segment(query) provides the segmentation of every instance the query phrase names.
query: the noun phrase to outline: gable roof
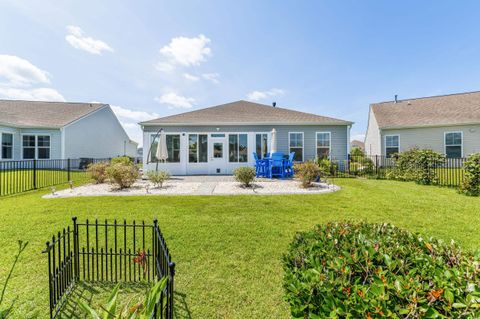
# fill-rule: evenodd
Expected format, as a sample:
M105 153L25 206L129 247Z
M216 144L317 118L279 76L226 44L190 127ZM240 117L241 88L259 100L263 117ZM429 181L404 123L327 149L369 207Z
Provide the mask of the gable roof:
M61 128L83 117L104 107L108 106L108 104L90 103L54 102L34 101L12 100L0 100L0 125L29 128Z
M480 123L480 91L475 92L471 92L428 97L402 100L385 102L371 104L371 108L378 123L380 129L391 128L402 128L432 126L478 124Z
M246 125L275 124L280 125L293 124L316 125L314 124L327 125L350 125L352 122L342 120L293 110L240 100L238 101L206 108L179 114L160 118L140 123L142 125L208 125L212 124L221 125Z

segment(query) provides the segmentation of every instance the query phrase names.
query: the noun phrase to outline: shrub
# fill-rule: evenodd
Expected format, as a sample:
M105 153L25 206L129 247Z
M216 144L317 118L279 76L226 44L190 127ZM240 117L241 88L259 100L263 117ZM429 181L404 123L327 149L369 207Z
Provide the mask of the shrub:
M353 158L352 156L350 163L350 174L357 176L358 175L362 175L369 174L373 173L374 167L373 161L369 158L365 157L360 158L360 157Z
M300 179L304 188L310 187L312 182L319 178L321 173L321 170L319 166L316 162L312 161L305 161L305 162L297 164L296 163L294 167L295 173Z
M132 165L134 164L131 158L126 156L121 156L123 157L116 157L111 159L111 164L113 165L117 164Z
M328 159L322 158L316 160L319 167L320 171L320 174L323 176L333 176L337 170L338 169L338 165Z
M162 188L163 187L163 183L170 178L170 176L169 172L165 171L148 171L147 174L148 179L156 186L154 187L158 187Z
M118 164L111 165L107 168L106 173L108 178L110 182L118 185L120 189L128 188L132 186L139 177L139 172L137 167L133 165L129 164L128 165L120 163L116 163Z
M234 173L235 180L243 184L243 186L248 187L254 182L256 175L256 173L255 168L251 167L240 167L235 169L233 173Z
M474 153L469 156L463 166L465 174L465 178L460 188L461 192L467 195L472 196L480 196L480 153Z
M351 150L350 155L352 159L352 161L355 161L356 158L361 158L365 157L365 152L361 149L357 147L353 147Z
M424 239L418 235L397 228L389 224L354 224L343 222L337 222L317 226L314 230L297 234L283 259L284 274L284 287L293 318L468 318L476 318L480 313L480 256L462 252L453 242L448 245L434 239Z
M419 184L428 185L435 184L439 181L436 168L443 165L446 156L432 150L414 148L412 149L398 154L393 158L394 164L394 169L387 173L387 178L406 181L414 181Z
M95 182L97 184L104 183L107 178L107 176L106 171L109 166L109 163L103 162L98 162L100 163L90 164L88 166L87 171L90 176Z

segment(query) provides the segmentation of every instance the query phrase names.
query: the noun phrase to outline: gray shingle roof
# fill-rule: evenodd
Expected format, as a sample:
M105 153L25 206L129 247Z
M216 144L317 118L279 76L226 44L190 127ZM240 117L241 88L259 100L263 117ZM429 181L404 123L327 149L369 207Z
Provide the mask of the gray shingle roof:
M263 124L302 124L339 125L348 125L353 123L347 121L293 110L240 100L238 101L188 112L147 121L140 123L142 125L201 125L215 124L232 125Z
M12 100L0 100L0 124L8 125L18 127L43 128L60 128L101 108L107 106L106 104L90 103L55 102L32 101Z
M455 94L412 99L400 100L396 103L392 101L372 104L371 107L380 128L393 128L410 127L433 126L451 125L474 124L480 123L480 92L468 92Z

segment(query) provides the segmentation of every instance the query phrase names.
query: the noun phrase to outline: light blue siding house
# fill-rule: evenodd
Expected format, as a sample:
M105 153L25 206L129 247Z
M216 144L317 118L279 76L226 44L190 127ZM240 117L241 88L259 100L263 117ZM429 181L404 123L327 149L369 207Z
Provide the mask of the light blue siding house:
M136 156L137 143L131 141L108 104L27 101L11 100L0 100L0 161L23 160L37 159L41 160L48 159L106 158L125 155L130 156Z
M157 165L156 152L158 131L163 128L167 138L168 160L158 164L159 169L168 170L171 174L180 175L207 174L231 174L236 167L254 165L253 151L261 157L270 152L272 132L275 128L277 143L277 151L285 153L295 152L295 160L299 162L320 157L324 157L336 160L346 160L348 156L351 122L323 116L296 111L278 107L244 101L239 101L156 119L140 123L143 131L144 153L143 151L144 170L156 169Z

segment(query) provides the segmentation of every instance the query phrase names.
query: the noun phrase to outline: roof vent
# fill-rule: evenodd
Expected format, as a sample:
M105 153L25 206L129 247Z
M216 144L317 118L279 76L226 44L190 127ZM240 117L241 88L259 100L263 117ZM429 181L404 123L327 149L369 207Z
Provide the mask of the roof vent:
M395 103L398 103L398 95L395 95Z
M272 105L274 107L276 107L276 102L273 102Z

